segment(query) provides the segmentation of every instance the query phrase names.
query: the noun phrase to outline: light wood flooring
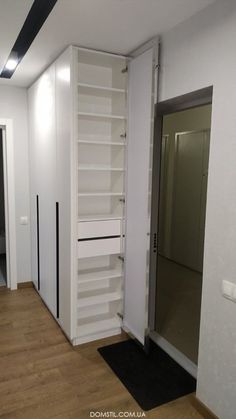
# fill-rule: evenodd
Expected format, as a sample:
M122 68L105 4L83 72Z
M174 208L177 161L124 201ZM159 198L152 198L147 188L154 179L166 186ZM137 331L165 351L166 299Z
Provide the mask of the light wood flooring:
M90 417L90 411L113 411L117 413L121 411L142 412L135 401L97 352L97 347L126 339L126 334L73 348L69 343L33 288L25 288L11 292L5 289L0 289L0 418L9 419L43 419L48 418L67 419L86 419ZM192 396L191 395L145 413L147 418L168 419L196 419L204 417L195 410Z

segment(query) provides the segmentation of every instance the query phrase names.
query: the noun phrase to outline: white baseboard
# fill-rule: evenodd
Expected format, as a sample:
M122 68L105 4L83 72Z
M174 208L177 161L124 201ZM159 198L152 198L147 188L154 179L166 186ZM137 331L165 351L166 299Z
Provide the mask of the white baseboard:
M73 346L75 346L86 343L101 339L106 338L117 335L121 334L121 328L115 328L109 330L90 335L79 337L74 338L72 341Z

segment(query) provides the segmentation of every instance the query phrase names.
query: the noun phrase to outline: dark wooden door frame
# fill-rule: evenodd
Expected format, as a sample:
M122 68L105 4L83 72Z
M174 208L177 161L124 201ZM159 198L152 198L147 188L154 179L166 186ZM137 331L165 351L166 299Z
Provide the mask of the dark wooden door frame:
M205 88L164 101L157 103L155 107L154 135L153 154L152 189L151 218L150 249L150 266L149 289L149 309L148 316L149 332L155 331L155 321L156 289L156 281L157 259L158 226L159 206L160 178L161 148L162 137L163 119L165 115L182 111L213 103L212 102L213 92L213 85Z

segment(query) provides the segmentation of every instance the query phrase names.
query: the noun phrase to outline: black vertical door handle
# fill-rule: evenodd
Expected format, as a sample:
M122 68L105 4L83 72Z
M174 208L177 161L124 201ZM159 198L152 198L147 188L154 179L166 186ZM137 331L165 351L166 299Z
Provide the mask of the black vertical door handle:
M56 202L56 317L59 318L59 204L60 203Z
M40 290L40 239L39 222L39 195L36 195L36 216L37 234L37 264L38 278L37 276L38 284L38 290Z

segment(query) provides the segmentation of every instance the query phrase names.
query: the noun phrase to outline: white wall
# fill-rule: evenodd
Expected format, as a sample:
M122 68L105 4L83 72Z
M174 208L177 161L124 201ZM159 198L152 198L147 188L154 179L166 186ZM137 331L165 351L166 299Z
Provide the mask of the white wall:
M26 89L0 85L0 118L9 118L13 120L14 151L15 165L15 186L16 218L16 231L17 263L17 281L22 282L31 281L30 240L30 225L20 225L20 216L24 215L29 217L29 178L28 155L28 133L27 110L27 98Z
M205 87L210 85L214 85L213 98L212 122L208 190L205 247L202 313L199 364L197 396L217 415L222 419L235 419L236 415L236 304L224 299L221 294L221 283L224 278L236 284L236 48L235 44L236 36L236 0L221 0L171 31L163 35L161 90L160 95L163 100Z

